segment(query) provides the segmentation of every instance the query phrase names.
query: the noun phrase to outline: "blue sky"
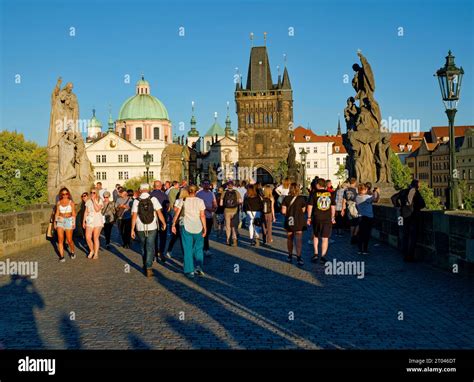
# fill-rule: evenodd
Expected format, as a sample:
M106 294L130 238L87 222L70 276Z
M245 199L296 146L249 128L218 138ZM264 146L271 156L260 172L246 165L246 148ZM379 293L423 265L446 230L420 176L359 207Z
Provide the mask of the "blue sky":
M121 105L135 90L135 83L143 71L151 86L151 92L165 104L176 131L181 120L189 130L191 100L195 100L198 128L203 134L213 122L213 112L218 111L220 124L224 124L227 100L231 102L232 128L237 130L233 77L237 66L243 74L245 84L251 44L248 33L255 33L254 45L263 45L263 31L268 32L267 44L274 83L277 78L277 64L283 69L283 54L287 54L287 64L294 93L294 121L296 125L310 126L317 134L336 131L338 114L342 114L346 99L354 93L351 84L343 82L344 74L353 77L352 64L357 61L356 49L361 49L372 65L377 85L375 95L380 105L383 119L419 119L422 131L447 122L434 72L443 65L448 49L453 50L457 64L465 69L462 93L455 124L474 124L474 5L470 0L434 1L274 1L46 1L0 0L1 49L0 128L23 132L27 138L45 145L48 134L51 92L60 74L65 82L73 81L79 101L81 118L89 117L94 106L98 117L106 126L109 103L116 119ZM21 84L14 83L16 74L21 74ZM125 84L123 77L131 75L131 84ZM69 36L70 26L76 29L75 37ZM179 36L179 27L184 27L185 37ZM399 27L403 27L403 37L398 36ZM289 28L294 28L294 36L289 35Z

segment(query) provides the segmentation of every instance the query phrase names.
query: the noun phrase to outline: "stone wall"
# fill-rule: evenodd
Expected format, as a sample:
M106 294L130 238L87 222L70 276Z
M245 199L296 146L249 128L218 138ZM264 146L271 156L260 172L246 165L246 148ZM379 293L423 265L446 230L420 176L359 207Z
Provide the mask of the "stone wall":
M4 213L0 214L0 257L6 255L25 250L46 243L46 234L53 206L46 204L36 204L27 207L24 211L18 212Z
M458 264L459 272L474 273L474 216L456 214L440 211L422 211L418 232L418 240L416 250L416 258L421 261L430 263L440 268L452 270L452 264ZM402 233L401 228L398 224L398 210L390 206L380 205L374 205L375 220L373 227L372 236L398 249L402 249Z

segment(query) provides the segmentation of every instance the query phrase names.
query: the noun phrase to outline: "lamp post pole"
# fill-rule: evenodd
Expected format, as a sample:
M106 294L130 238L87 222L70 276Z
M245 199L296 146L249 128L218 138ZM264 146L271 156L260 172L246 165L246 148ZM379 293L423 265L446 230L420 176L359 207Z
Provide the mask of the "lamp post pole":
M454 61L454 57L449 50L444 67L440 68L435 74L438 79L443 102L445 106L445 111L448 117L449 125L449 169L450 173L449 178L449 210L456 210L459 204L458 197L458 175L456 159L455 132L454 121L457 110L457 104L459 101L461 87L464 71L462 67L457 68Z
M303 195L305 196L307 195L306 178L306 160L307 154L305 148L301 148L300 153L298 154L300 154L303 170Z
M149 169L151 161L151 156L147 150L146 154L144 154L143 158L145 163L146 171L146 176L147 182L149 185Z

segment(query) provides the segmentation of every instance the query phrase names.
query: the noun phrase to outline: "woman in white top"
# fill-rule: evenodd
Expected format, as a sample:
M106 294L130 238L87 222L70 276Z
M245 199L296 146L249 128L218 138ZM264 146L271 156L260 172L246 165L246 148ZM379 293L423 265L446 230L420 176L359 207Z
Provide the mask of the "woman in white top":
M205 205L203 200L196 197L197 186L192 185L188 187L188 195L184 201L175 210L175 214L172 227L172 233L176 235L176 224L182 209L184 209L183 224L181 227L181 232L182 244L184 252L184 272L187 277L194 278L194 273L200 276L204 276L203 267L203 252L204 238L206 235L206 230Z
M286 177L283 181L283 183L276 188L275 191L279 196L277 200L277 205L280 206L281 206L282 203L284 198L289 195L290 185L291 183L289 179L287 178Z
M86 231L86 239L90 252L87 258L90 259L98 259L98 255L100 244L100 233L104 224L104 218L101 212L103 205L103 203L96 188L93 188L90 193L90 197L86 204L86 210L84 214L83 227Z
M75 228L75 223L76 213L74 204L71 198L70 191L66 188L62 188L59 193L59 201L57 202L54 223L54 228L56 229L58 236L58 240L59 262L65 262L64 251L64 237L65 235L69 247L71 260L75 258L75 249L73 239L73 231Z

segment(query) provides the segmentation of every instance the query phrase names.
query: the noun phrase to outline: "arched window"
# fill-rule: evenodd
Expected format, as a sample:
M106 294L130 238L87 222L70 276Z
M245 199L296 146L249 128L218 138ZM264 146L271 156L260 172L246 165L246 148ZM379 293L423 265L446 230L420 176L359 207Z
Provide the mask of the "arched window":
M137 127L135 130L135 136L136 140L140 140L144 139L142 137L142 129L141 127Z

